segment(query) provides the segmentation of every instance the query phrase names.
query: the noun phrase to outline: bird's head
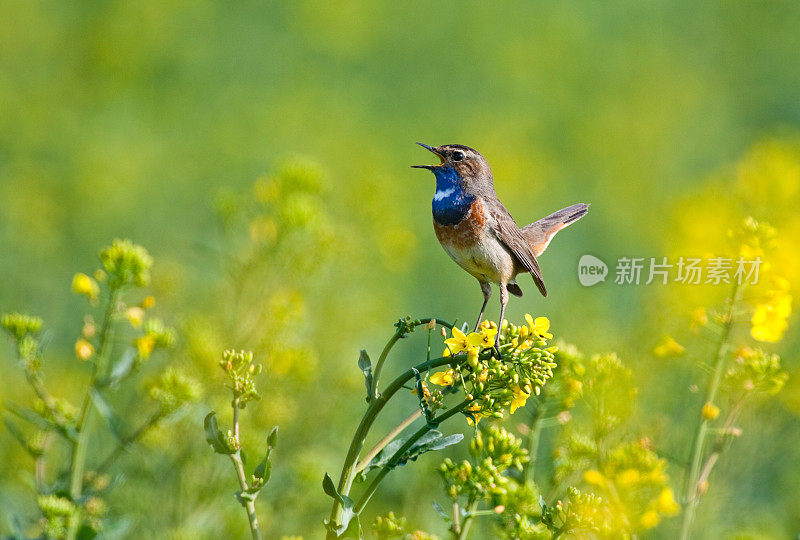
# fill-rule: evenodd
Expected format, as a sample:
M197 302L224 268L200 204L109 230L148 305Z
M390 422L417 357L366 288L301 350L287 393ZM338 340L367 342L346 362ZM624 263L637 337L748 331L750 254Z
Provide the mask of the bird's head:
M485 183L492 184L492 173L487 161L478 151L464 145L452 144L434 147L421 143L416 143L438 156L441 162L436 165L416 165L411 167L431 170L437 177L454 174L468 186L473 185L477 187Z

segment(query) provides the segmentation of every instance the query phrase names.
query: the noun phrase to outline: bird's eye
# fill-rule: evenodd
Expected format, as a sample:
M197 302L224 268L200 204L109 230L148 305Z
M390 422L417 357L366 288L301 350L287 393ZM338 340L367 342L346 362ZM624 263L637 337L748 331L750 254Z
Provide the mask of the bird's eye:
M459 151L455 151L452 155L452 160L455 161L462 161L464 157L463 153Z

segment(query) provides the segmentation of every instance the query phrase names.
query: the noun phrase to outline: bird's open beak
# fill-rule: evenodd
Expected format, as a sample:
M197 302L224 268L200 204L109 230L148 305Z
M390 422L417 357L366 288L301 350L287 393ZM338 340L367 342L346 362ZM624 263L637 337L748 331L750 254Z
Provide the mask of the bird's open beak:
M411 167L416 168L421 168L425 169L432 170L438 167L446 161L443 155L437 151L437 149L428 145L423 143L417 142L417 144L428 150L438 156L440 160L440 165L415 165Z

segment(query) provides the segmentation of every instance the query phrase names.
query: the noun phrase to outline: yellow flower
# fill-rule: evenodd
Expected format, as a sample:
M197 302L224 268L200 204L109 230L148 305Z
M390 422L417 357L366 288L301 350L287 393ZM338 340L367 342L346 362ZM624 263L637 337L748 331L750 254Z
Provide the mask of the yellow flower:
M131 307L126 310L125 315L131 325L135 328L140 328L144 320L145 312L143 308L139 307Z
M450 357L451 355L450 349L448 348L447 348L443 351L442 356L443 357Z
M147 295L143 300L141 304L141 307L146 310L146 309L150 309L154 306L156 302L155 298L151 295Z
M766 303L757 305L753 314L751 321L751 336L758 341L774 343L780 340L788 326L787 320L791 312L791 295L783 291L775 291L770 299Z
M590 469L585 471L583 475L583 480L588 483L594 485L601 486L605 484L605 477L598 470Z
M653 349L654 354L659 357L675 357L680 356L685 352L685 348L681 345L673 338L670 336L664 336Z
M640 521L641 526L645 529L650 529L658 525L660 518L657 512L653 510L648 510L641 516Z
M94 353L94 347L88 340L81 338L76 341L75 346L75 352L78 359L84 361L89 359Z
M675 500L674 494L671 488L665 487L661 492L656 502L656 510L663 515L674 515L678 513L681 508Z
M525 406L527 400L531 395L525 392L517 385L513 388L514 396L512 401L510 405L510 413L512 414L519 408Z
M460 352L469 350L471 346L467 340L467 336L457 328L453 327L451 331L452 333L452 337L444 341L452 354L456 354Z
M717 418L720 414L720 410L717 406L710 402L704 404L701 412L704 419L709 421Z
M480 406L478 403L474 403L465 409L473 415L471 416L467 416L468 423L471 425L476 425L484 416L482 413L478 412L480 410ZM472 420L474 416L474 421Z
M155 339L149 335L145 335L140 337L135 340L135 344L141 357L146 360L152 352L156 344Z
M635 469L625 469L617 475L616 479L619 484L629 486L638 482L641 478L639 471Z
M453 369L450 369L446 371L433 373L430 377L430 382L439 386L451 386L455 381L455 373Z
M99 287L96 281L86 274L81 273L77 273L73 278L71 289L74 293L86 296L88 298L93 301L97 300L99 293Z
M534 319L530 314L525 314L525 318L528 323L531 333L541 338L548 339L552 339L553 335L548 332L550 325L549 319L545 317L538 317Z
M495 342L495 337L498 332L496 328L486 327L482 327L479 333L474 332L469 334L466 339L470 346L474 348L481 349L490 348L494 346Z

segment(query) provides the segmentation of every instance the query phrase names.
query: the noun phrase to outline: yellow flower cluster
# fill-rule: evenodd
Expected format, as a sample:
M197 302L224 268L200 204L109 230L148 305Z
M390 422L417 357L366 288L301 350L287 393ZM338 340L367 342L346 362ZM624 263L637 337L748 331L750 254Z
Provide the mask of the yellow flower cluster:
M612 527L618 531L627 530L633 531L650 529L658 525L662 517L676 515L679 510L673 491L667 484L668 479L664 471L664 462L656 457L652 452L637 443L619 446L610 453L609 460L601 470L593 469L586 470L583 474L583 479L613 510L609 515L618 516L619 522Z
M467 380L471 383L475 400L466 409L470 423L479 421L483 417L502 415L502 409L507 407L511 414L524 405L533 392L538 394L539 387L550 374L547 370L556 365L547 363L557 348L539 349L547 344L545 340L554 337L549 333L550 321L545 317L533 317L526 313L527 324L516 328L504 321L500 338L500 347L504 356L502 362L495 359L493 355L480 354L485 350L493 348L499 331L495 322L484 321L476 331L466 334L457 328L452 328L450 338L445 339L444 357L466 354L466 371L462 373L459 369L453 368L430 375L429 381L437 386L449 387ZM491 392L500 400L490 399ZM542 360L546 365L535 367ZM482 395L486 398L480 401L477 397Z
M781 339L788 326L787 321L792 309L792 298L789 292L789 283L784 279L775 277L772 281L776 288L768 292L766 302L757 304L751 319L751 336L758 341L774 343Z

